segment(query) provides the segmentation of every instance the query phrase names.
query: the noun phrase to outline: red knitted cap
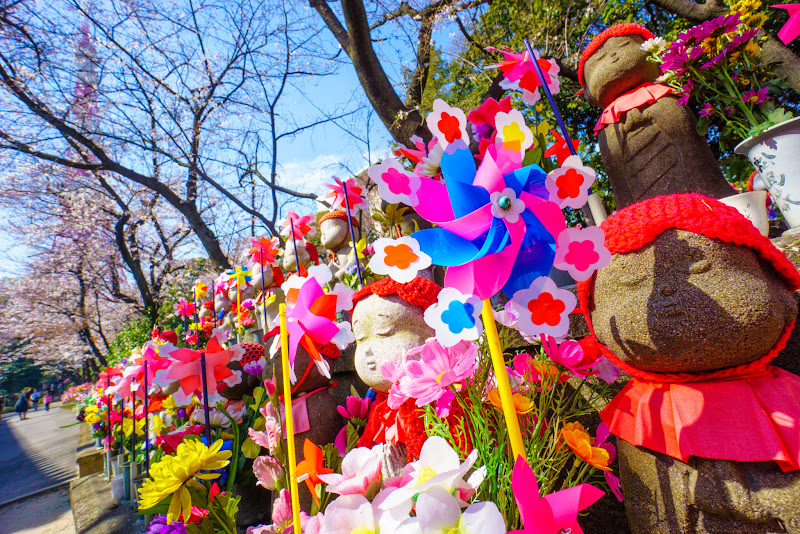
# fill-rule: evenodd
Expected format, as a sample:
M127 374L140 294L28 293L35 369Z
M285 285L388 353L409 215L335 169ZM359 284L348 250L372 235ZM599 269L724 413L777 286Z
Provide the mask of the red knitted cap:
M693 193L669 195L652 198L629 206L610 216L601 226L605 234L605 246L613 254L630 252L644 247L665 231L672 228L681 229L721 241L751 248L763 260L769 263L792 291L800 289L800 275L792 263L736 209L711 198ZM666 374L642 372L624 363L605 346L597 342L590 314L594 310L593 293L596 274L587 280L576 283L581 310L585 317L589 328L591 340L601 352L628 373L649 379L660 376L665 381L696 381L710 379L728 370L715 372ZM784 346L794 323L784 330L781 338L772 350L757 360L740 368L759 367L771 360Z
M397 295L403 300L408 303L426 309L437 301L437 297L442 288L432 281L421 277L415 277L411 282L405 283L400 283L388 277L371 284L363 288L354 294L353 299L354 306L359 301L365 298L371 294L375 294L380 296Z
M599 49L606 40L612 37L618 37L628 35L640 35L646 39L655 37L651 32L641 25L633 23L625 23L612 26L608 28L595 37L584 50L581 57L578 72L580 86L584 88L584 66L587 59L595 52Z
M337 219L346 220L347 216L346 211L334 210L329 212L322 216L319 220L320 225L325 221L331 219ZM357 227L360 225L357 220L353 215L350 218L353 225Z

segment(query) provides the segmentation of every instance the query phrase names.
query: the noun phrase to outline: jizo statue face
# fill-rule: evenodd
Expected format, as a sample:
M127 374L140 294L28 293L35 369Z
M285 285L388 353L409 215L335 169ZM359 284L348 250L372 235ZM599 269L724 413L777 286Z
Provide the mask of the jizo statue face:
M597 338L625 362L639 369L660 372L688 372L722 369L750 362L769 351L774 345L786 326L797 316L797 306L790 292L767 263L759 259L753 249L722 242L683 230L669 229L644 248L629 253L613 255L610 265L597 272L594 290L594 309L592 319Z
M353 311L352 322L353 330L356 340L355 364L357 373L366 384L385 394L393 384L380 373L381 366L388 362L399 362L408 350L422 345L428 337L434 336L434 331L423 321L423 311L421 307L409 304L395 295L386 296L370 295L357 303Z
M645 83L654 81L659 76L659 68L657 64L647 60L646 54L640 47L644 42L644 38L638 34L608 38L586 61L584 65L585 97L590 104L600 107L605 108L621 95Z
M349 239L349 228L345 219L327 219L320 224L320 240L322 245L329 250L335 250L346 244Z

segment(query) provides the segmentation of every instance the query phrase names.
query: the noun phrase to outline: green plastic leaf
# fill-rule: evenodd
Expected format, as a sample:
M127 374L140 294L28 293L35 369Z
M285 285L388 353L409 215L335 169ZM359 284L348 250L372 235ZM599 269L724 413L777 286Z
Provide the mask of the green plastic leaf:
M241 449L242 453L244 457L249 459L253 459L259 456L261 449L261 447L255 443L252 439L248 437L243 443Z

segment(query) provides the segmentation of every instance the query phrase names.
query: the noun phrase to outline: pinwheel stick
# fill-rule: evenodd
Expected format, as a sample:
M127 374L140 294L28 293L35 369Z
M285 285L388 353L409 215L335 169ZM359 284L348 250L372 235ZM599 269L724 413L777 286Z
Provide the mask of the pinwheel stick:
M195 349L199 348L200 336L200 329L198 301L199 300L195 299L195 333L196 337L195 344ZM195 292L195 298L197 295Z
M289 469L290 489L294 530L294 534L300 534L300 514L296 459L292 404L291 393L288 336L286 311L285 304L280 304L280 331L284 400L284 406L286 418L286 429Z
M262 300L264 320L263 323L263 332L265 335L268 329L267 322L267 305L266 286L264 276L264 270L263 247L260 250L260 266L261 272L262 294Z
M342 184L347 215L347 220L353 246L354 257L359 280L359 287L363 287L363 280L358 253L358 247L356 241L352 220L351 211L347 190L346 179L342 183Z
M124 447L123 441L124 435L123 427L124 429L124 416L125 402L123 398L120 404L121 405L120 412L120 418L121 416L120 425L120 463L122 460L125 452Z
M149 398L148 393L147 366L147 362L145 358L143 365L144 374L143 378L144 412L144 416L145 420L144 425L144 435L145 457L145 472L149 478L149 458L150 454L149 441L148 414L148 402Z
M517 415L512 396L506 367L490 300L486 298L483 305L482 316L499 393L510 442L514 458L521 456L526 457Z
M132 429L131 462L130 490L131 498L134 508L135 509L137 501L136 494L136 488L134 479L136 474L136 453L135 449L136 445L136 427L135 404L135 393L131 392L132 408Z
M293 244L293 248L296 262L296 268L298 275L301 275L299 257L297 249L297 245L295 237L294 224L294 218L289 217L291 228L291 236Z
M112 406L111 401L111 396L107 394L107 425L108 443L106 449L108 472L108 480L110 481L112 476L111 457L111 450L113 442L113 433L111 425L111 410ZM106 367L107 381L107 390L110 386L110 378L108 375L109 371Z
M542 89L546 96L553 112L555 116L563 137L571 154L577 156L577 153L570 135L557 106L550 90L546 82L544 74L538 62L530 44L529 40L525 37L524 42L527 52L531 59L541 85ZM589 225L594 224L596 219L605 219L605 214L601 204L599 204L600 208L603 212L602 214L593 212L588 206L583 206L580 211L583 216ZM590 195L592 193L590 188Z
M200 352L201 373L201 377L203 392L203 403L205 423L205 428L206 446L211 446L210 437L210 410L208 402L208 392L206 370L205 352Z

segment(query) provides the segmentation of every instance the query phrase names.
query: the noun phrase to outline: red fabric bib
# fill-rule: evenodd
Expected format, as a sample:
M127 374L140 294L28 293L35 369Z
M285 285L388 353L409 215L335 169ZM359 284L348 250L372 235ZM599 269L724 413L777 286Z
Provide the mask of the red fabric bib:
M672 92L672 88L662 84L649 83L638 87L620 96L604 109L599 119L594 128L594 135L597 136L599 132L607 125L614 124L620 121L624 113L630 110L651 104L660 98Z
M612 433L634 445L642 446L684 461L691 456L747 462L774 461L785 471L800 470L800 377L770 365L763 375L694 383L668 383L633 378L600 414Z

